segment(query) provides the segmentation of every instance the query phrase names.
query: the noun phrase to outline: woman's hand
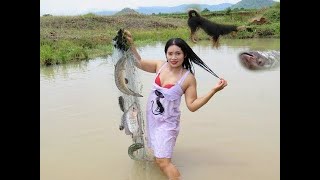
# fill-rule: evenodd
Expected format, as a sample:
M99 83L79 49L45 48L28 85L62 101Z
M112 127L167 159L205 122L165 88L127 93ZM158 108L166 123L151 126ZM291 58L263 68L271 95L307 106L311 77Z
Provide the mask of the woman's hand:
M130 46L134 44L132 35L131 34L128 30L124 30L124 35L125 37L128 42L128 43Z
M217 92L221 90L226 86L227 86L227 81L222 78L220 78L220 80L215 86L213 89L216 93Z

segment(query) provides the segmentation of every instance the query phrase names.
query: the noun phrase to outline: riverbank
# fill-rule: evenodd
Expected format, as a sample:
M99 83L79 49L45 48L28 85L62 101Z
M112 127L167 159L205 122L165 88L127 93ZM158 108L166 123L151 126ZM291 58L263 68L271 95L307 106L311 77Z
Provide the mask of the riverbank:
M120 28L128 29L133 34L135 42L138 46L152 43L158 41L165 41L172 37L180 37L186 40L189 40L190 31L187 25L187 13L169 14L147 15L132 14L107 16L98 16L93 14L89 14L78 16L44 16L40 17L40 65L44 65L59 64L74 61L88 60L97 57L110 55L113 50L112 39ZM238 25L245 25L250 27L250 31L239 31L235 37L230 35L226 35L221 38L280 38L280 3L275 6L269 8L258 10L246 10L231 12L224 11L216 12L201 12L201 14L210 20L218 23ZM207 40L209 37L201 30L196 34L200 40ZM262 24L256 24L252 20L258 17L264 17L267 21Z

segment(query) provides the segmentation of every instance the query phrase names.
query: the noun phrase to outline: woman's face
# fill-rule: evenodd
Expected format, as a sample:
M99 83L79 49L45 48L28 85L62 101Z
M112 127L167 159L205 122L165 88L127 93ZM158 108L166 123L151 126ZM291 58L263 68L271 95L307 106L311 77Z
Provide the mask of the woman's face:
M185 55L184 54L180 47L175 45L170 45L168 49L166 55L167 59L169 63L172 67L177 67L181 66L184 60Z

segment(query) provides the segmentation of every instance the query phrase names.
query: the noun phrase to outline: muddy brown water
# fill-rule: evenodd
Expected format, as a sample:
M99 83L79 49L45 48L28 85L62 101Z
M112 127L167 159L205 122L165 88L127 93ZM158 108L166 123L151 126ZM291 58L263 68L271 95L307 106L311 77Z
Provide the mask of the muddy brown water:
M204 106L196 112L190 112L186 107L183 96L181 107L181 129L173 156L173 162L179 169L184 180L206 179L231 180L280 180L280 67L271 71L255 72L244 69L240 64L237 58L241 51L250 49L261 50L280 50L280 44L279 39L253 39L251 40L227 40L222 43L220 49L213 49L208 43L192 44L193 50L211 67L214 72L228 81L228 86L222 91L218 93ZM155 164L148 162L136 162L130 159L126 150L131 143L131 138L118 129L122 113L118 105L117 99L119 92L115 86L113 74L114 67L110 60L111 56L74 64L45 67L40 68L40 178L46 180L166 180L164 176ZM198 90L198 96L205 94L217 83L218 79L195 65ZM165 59L163 42L138 48L143 58L154 59ZM140 72L140 78L143 85L141 103L144 111L146 100L155 74Z

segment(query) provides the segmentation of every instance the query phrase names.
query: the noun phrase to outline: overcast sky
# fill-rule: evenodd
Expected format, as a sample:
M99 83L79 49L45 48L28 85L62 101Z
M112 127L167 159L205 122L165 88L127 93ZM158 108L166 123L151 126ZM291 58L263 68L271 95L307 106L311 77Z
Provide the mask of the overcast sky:
M234 4L242 0L40 0L40 15L46 14L59 15L76 15L90 12L91 11L109 10L116 11L122 10L124 8L128 7L132 9L135 9L139 7L160 6L166 6L170 7L179 5L184 4L193 4L191 3L200 4L205 4L214 5L224 3L230 3ZM281 1L277 0L275 1Z

